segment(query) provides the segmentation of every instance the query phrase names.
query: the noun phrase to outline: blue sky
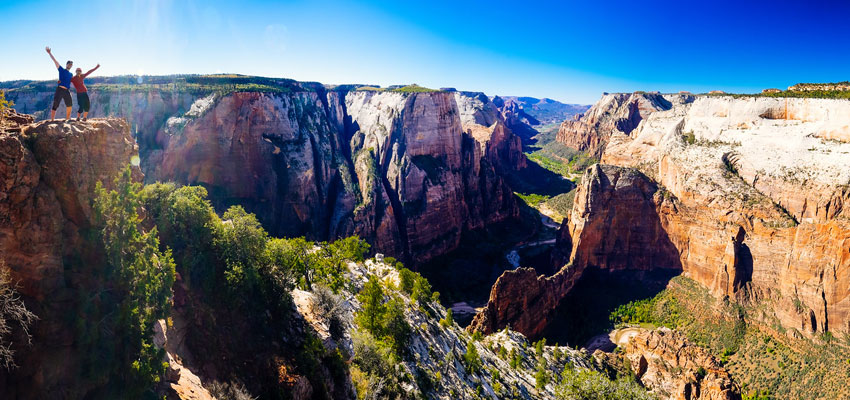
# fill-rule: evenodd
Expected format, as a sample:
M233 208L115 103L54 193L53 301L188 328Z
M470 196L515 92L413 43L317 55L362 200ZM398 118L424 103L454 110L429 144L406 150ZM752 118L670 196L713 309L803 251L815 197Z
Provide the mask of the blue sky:
M417 84L430 87L453 87L495 94L547 97L571 103L593 103L602 92L648 90L701 92L713 89L742 92L807 82L850 80L850 1L617 1L395 1L343 2L339 1L179 0L140 0L34 1L4 0L0 2L0 44L5 58L0 67L0 81L15 79L49 79L56 74L43 47L50 44L61 63L70 58L83 69L102 63L102 75L228 72L334 83Z

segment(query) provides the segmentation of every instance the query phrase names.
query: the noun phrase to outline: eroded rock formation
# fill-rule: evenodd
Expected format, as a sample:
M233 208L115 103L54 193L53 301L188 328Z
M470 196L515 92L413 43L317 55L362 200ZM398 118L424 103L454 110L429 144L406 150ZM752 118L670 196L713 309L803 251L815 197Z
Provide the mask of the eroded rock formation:
M601 157L610 135L616 132L628 135L639 125L642 120L657 111L669 110L675 104L687 103L693 100L693 96L685 94L675 95L663 95L655 93L641 93L637 92L632 94L617 93L613 94L606 94L595 104L583 114L575 116L573 120L562 122L557 135L557 140L569 147L586 152L597 158Z
M592 265L606 270L676 268L711 291L715 295L758 306L764 311L752 316L768 327L781 325L792 335L813 336L827 332L840 337L850 332L850 220L848 216L850 173L850 144L840 139L850 131L850 102L835 100L751 98L700 96L664 111L657 111L642 120L629 135L617 130L609 131L602 161L623 167L596 166L585 174L571 214L561 230L560 264L571 263L568 270L577 272ZM611 190L597 190L607 181ZM547 315L545 308L530 311Z
M635 377L646 387L661 398L675 400L734 400L741 399L741 389L731 378L728 373L707 350L689 342L682 334L665 328L653 330L640 329L638 333L631 337L623 347L622 357L628 360Z

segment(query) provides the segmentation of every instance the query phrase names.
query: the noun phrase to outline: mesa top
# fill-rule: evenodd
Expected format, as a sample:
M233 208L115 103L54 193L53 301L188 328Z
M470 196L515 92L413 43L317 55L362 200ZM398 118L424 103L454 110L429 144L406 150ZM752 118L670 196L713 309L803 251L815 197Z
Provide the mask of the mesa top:
M62 86L66 88L70 88L72 76L73 76L71 72L64 68L60 67L58 68L59 74L59 86Z
M87 89L84 83L85 75L76 75L70 80L76 90L77 93L83 93L87 92Z

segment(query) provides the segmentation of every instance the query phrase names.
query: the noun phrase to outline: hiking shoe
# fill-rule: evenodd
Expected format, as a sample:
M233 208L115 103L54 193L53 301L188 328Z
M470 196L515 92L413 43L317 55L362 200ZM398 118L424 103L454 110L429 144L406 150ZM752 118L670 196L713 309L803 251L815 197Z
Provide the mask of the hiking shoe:
M80 121L80 117L77 117L76 120L78 123Z
M87 117L82 119L84 120L82 121L86 122L87 121Z

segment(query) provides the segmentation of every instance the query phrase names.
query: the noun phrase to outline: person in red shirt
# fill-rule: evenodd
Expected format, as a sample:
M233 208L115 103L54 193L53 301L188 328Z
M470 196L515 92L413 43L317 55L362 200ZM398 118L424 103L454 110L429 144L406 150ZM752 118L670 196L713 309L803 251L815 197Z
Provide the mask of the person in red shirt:
M70 79L76 91L77 95L77 102L79 106L78 111L77 121L80 121L81 113L83 117L82 120L86 122L90 107L90 100L83 80L101 66L98 64L94 68L83 74L81 68L77 68L75 76Z

